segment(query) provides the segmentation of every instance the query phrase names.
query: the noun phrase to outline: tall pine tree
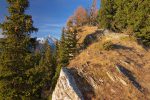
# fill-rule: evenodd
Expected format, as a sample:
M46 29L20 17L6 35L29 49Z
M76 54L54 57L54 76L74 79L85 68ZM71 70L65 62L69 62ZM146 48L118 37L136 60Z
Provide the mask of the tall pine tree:
M47 40L44 45L44 50L42 56L41 54L41 58L39 62L39 65L35 65L34 67L27 71L27 74L29 78L29 82L30 90L27 92L29 92L31 97L33 97L37 99L39 99L47 97L49 97L47 96L51 94L49 93L53 91L50 91L52 82L52 79L55 74L55 70L56 70L54 61L55 61L53 57L51 48L48 42L48 40ZM48 93L48 94L46 93L47 91Z
M14 99L20 99L24 97L22 96L26 96L29 95L24 92L28 89L27 78L25 73L29 68L30 70L30 66L25 66L28 64L25 64L25 60L29 52L30 52L29 47L30 40L30 36L32 32L37 31L37 29L33 27L33 25L32 16L25 14L25 10L29 7L29 3L28 0L7 0L8 4L9 17L7 15L4 23L0 24L0 28L2 29L3 33L2 33L5 37L2 47L1 46L2 50L1 49L2 54L0 57L0 99L2 100L7 99L5 100L9 99L13 100Z
M62 67L66 67L69 62L69 60L70 60L75 57L75 56L77 52L77 40L76 36L77 38L76 34L77 36L77 31L75 27L71 27L67 26L67 28L63 28L62 33L62 35L59 47L59 56L60 60L59 58L59 63L62 64Z
M77 52L77 38L76 40L77 34L77 29L74 27L68 27L68 29L66 31L66 41L65 39L67 49L68 55L69 60L73 59L75 56Z
M59 48L59 62L60 66L64 67L68 64L69 60L69 55L68 57L69 54L67 50L66 39L66 32L64 27L62 30L62 34L60 43Z

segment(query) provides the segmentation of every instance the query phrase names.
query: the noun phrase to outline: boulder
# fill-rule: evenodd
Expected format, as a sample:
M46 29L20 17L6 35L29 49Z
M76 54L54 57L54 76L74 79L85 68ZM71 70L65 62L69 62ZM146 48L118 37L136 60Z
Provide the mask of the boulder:
M52 100L84 100L84 99L79 89L76 84L73 76L70 72L70 70L66 68L62 68L62 70L61 70L59 78L54 91L52 95Z

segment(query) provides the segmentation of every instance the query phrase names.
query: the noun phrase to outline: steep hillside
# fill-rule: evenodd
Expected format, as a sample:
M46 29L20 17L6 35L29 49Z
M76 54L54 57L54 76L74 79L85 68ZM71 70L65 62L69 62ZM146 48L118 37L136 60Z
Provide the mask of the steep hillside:
M70 73L74 76L77 86L81 92L85 100L140 100L150 100L150 50L148 49L144 49L141 45L137 44L136 40L134 38L127 35L122 34L118 33L114 33L107 31L97 30L96 26L92 28L90 27L83 27L85 28L81 28L81 32L78 33L79 39L79 43L83 45L86 38L92 40L92 42L86 44L86 48L82 48L81 52L80 53L76 58L72 60L68 66L68 70L70 70Z

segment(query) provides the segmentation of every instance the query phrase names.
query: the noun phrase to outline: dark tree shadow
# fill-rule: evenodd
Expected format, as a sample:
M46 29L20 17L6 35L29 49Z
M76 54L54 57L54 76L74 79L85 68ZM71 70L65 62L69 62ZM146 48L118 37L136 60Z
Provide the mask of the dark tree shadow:
M136 80L136 78L131 71L127 69L121 65L117 64L119 65L117 65L119 69L131 82L134 86L135 87L141 92L143 92L143 88L142 87Z
M113 44L113 49L118 49L129 50L133 50L133 48L124 46L122 45L117 44Z
M104 37L104 30L99 30L95 31L95 32L90 34L86 36L83 42L80 46L79 51L82 50L84 50L85 49L93 43L96 42L101 38L102 38L103 35ZM122 45L117 44L113 44L112 46L113 48L111 49L118 49L129 50L133 50L133 48L124 46Z
M137 43L143 47L146 51L150 50L150 46L148 44L147 46L143 44L142 39L138 38L137 39Z
M90 34L86 36L84 40L81 48L84 49L85 49L90 45L95 42L97 42L100 37L103 36L103 30L99 30L95 31L95 32Z
M77 70L74 68L72 68L71 71L72 72L75 79L75 83L76 82L79 89L84 97L85 100L93 100L91 99L95 97L94 89L87 81L84 77L83 78L81 74L79 75Z

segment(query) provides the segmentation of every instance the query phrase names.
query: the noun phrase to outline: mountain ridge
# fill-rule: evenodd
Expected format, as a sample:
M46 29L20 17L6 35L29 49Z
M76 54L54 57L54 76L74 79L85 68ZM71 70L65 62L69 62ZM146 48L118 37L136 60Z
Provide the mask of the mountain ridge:
M150 74L149 75L150 69L150 67L149 69L150 63L150 51L149 49L147 50L137 43L136 39L127 35L126 35L119 33L110 32L106 31L107 34L103 33L103 35L102 35L98 35L103 37L96 37L98 38L95 42L95 38L91 38L94 40L85 48L82 48L82 49L79 55L77 55L74 59L70 61L70 63L67 67L67 68L73 76L78 87L83 96L84 100L102 100L100 99L113 100L115 99L120 100L131 100L135 99L140 100L149 100L150 98L149 93L150 95L150 78L149 80ZM82 33L86 33L86 35L84 39L80 38L82 42L80 42L82 45L87 35L90 39L93 33L95 36L95 32L100 32L100 33L97 34L101 34L101 32L102 31L97 31L97 28L93 28L91 31L91 27L87 26L86 27L82 27L82 31L78 33L79 36L84 34ZM62 87L58 88L61 90ZM82 100L80 99L74 99L77 100ZM57 80L60 81L64 81L62 80ZM90 29L90 33L89 31L88 29ZM64 97L66 96L68 95L64 95ZM57 95L61 95L61 92L60 94ZM57 96L56 93L55 96Z
M50 35L46 36L48 37L44 37L38 38L36 39L38 43L37 45L37 49L41 51L44 51L42 49L44 48L44 44L46 41L47 39L48 41L48 42L52 49L55 50L56 46L56 44L59 40L54 37Z

